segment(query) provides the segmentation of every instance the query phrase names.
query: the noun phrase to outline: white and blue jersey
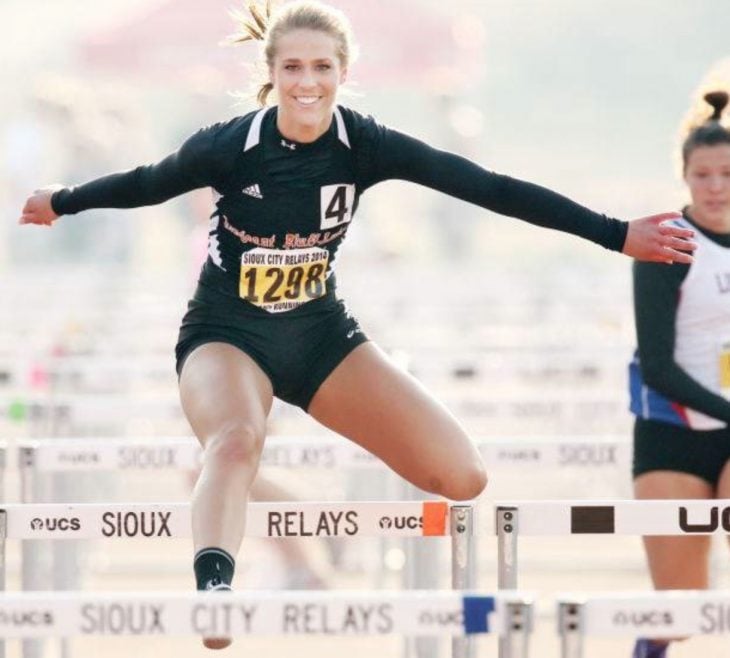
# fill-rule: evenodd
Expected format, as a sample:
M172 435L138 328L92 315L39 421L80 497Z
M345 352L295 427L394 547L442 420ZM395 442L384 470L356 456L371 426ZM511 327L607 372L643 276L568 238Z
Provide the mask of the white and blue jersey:
M730 282L730 235L709 233L684 218L673 222L677 226L695 229L698 246L691 265L666 265L654 263L635 263L634 268L634 286L638 349L629 367L630 377L631 410L636 416L701 430L725 428L730 418Z

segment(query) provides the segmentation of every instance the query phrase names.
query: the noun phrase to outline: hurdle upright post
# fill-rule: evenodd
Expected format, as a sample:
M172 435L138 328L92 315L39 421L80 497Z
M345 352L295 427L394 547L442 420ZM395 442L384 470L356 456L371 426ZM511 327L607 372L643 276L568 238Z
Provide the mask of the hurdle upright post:
M40 590L47 586L47 579L50 572L51 547L44 542L37 540L23 540L21 546L21 581L22 589L26 591ZM48 483L36 475L36 450L35 445L19 446L18 455L18 466L20 473L20 495L21 503L27 504L34 503L40 498L46 498L38 495L39 489ZM41 658L44 652L44 646L45 640L41 638L24 638L22 642L22 658Z
M428 540L424 541L416 541L415 537L404 538L404 549L406 557L403 582L406 589L421 590L437 589L439 585L439 580L442 570L439 565L439 553L427 545ZM404 645L403 658L439 658L440 644L438 638L424 636L404 637ZM425 493L403 479L401 484L404 488L404 500L414 500L423 499ZM426 499L431 500L437 500L435 495L427 494Z
M560 601L558 608L558 630L561 640L561 658L583 658L582 610L583 608L582 604L574 601Z
M532 630L532 605L525 600L510 601L505 604L506 612L505 628L499 642L500 658L528 658L529 644L529 636Z
M5 480L6 458L6 448L4 444L0 446L0 501L5 501Z
M20 499L22 503L31 503L36 502L35 489L35 477L33 472L35 464L35 447L31 445L22 445L18 447L18 465L20 477Z
M0 509L0 592L6 592L6 550L7 528L7 513L5 509ZM0 638L0 658L5 658L5 640Z
M518 511L517 507L497 506L495 510L498 551L498 590L513 590L517 588L517 533ZM498 658L516 658L512 651L512 645L508 636L500 636L498 643Z
M466 590L475 588L476 573L474 539L474 511L472 505L451 505L450 510L450 532L452 543L452 589L457 590ZM473 639L468 636L452 638L452 658L475 658L475 647Z
M496 517L496 529L498 541L498 589L517 589L518 582L517 567L518 548L517 544L518 522L518 507L498 506L495 511Z

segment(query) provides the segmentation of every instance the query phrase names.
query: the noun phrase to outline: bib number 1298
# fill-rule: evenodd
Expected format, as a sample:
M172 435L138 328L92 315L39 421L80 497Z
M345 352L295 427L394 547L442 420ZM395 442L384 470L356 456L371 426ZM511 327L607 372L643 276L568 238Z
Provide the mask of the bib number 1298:
M287 311L324 295L326 291L326 273L328 261L328 251L314 247L309 249L279 250L256 248L242 254L239 288L239 295L248 302L272 313Z

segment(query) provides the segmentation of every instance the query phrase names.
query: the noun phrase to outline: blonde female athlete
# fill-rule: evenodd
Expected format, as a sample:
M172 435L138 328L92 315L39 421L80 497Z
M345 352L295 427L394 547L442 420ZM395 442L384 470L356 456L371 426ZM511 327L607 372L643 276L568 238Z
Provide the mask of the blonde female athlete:
M364 447L417 487L451 499L472 499L484 489L488 478L477 450L455 418L412 378L396 367L365 335L337 293L333 263L364 191L386 179L404 179L537 225L572 233L634 258L690 263L693 230L662 224L678 213L643 218L628 223L597 214L547 189L488 171L457 155L439 150L336 103L337 91L347 77L352 51L349 26L343 14L317 2L294 2L274 13L250 3L250 18L241 21L242 39L262 39L269 79L259 92L262 109L200 130L162 162L103 177L79 186L45 188L29 197L20 223L50 225L59 217L95 207L127 208L159 203L199 187L212 187L217 199L210 224L208 257L182 325L176 350L182 407L206 453L192 501L196 583L200 589L229 589L244 530L246 502L264 442L265 426L274 395L302 408L322 424ZM226 638L206 638L206 647L219 648L231 642ZM275 91L277 106L265 107L269 92Z

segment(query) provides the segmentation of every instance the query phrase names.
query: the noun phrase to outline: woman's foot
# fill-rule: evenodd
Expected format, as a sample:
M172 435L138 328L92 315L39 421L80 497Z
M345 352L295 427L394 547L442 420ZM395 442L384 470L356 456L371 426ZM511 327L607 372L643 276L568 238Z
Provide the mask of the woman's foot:
M657 642L647 639L638 639L633 651L632 658L666 658L667 652L668 644L664 642Z
M202 640L204 646L209 649L218 650L226 648L232 644L232 638L226 637L204 637ZM211 592L229 592L233 590L228 584L220 582L215 579L208 582L205 587L204 591Z

